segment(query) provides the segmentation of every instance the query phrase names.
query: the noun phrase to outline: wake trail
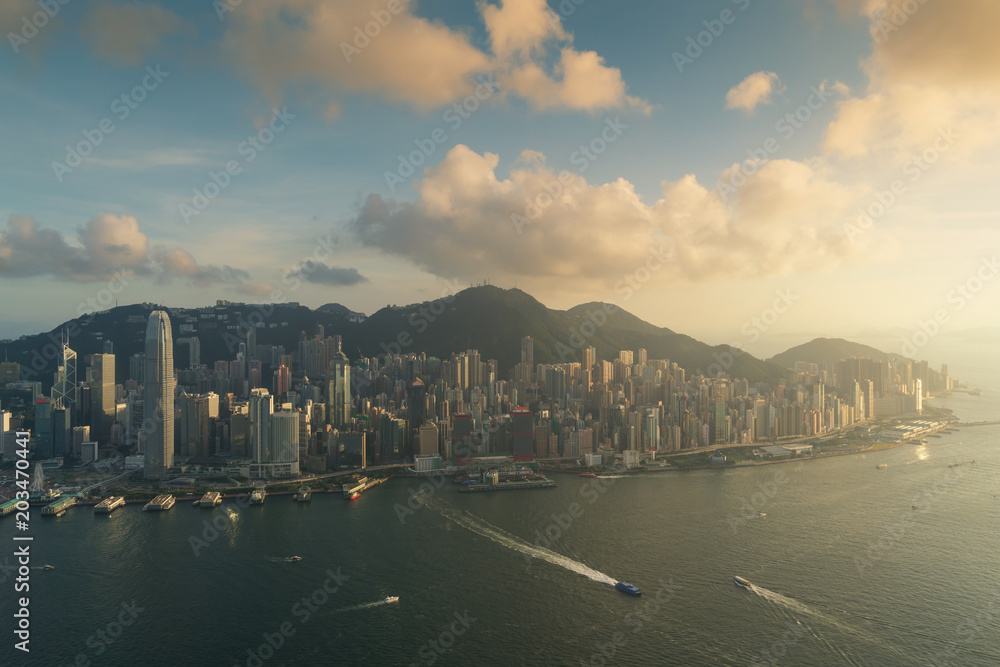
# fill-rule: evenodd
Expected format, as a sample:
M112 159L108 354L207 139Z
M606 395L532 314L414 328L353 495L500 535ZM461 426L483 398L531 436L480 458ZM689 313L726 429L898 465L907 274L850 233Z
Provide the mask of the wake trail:
M473 532L508 548L561 567L572 572L582 575L596 582L613 586L618 582L613 577L589 567L584 564L539 546L533 545L518 538L461 510L445 509L438 509L442 516L464 527Z
M379 600L379 601L361 604L336 610L336 613L338 613L357 611L386 605L394 603L384 600Z
M854 635L872 643L888 648L901 657L905 657L896 648L864 631L846 625L834 618L816 610L797 600L754 584L752 588L757 595L792 612L810 616L831 625L844 632ZM814 635L821 639L831 650L845 658L850 664L851 658L842 651L839 647L835 647L815 630L810 628Z

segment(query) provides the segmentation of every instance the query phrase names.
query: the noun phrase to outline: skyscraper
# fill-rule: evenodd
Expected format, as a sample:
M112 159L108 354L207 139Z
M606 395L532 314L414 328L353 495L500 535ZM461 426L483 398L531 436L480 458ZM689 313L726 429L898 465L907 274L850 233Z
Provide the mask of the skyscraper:
M527 381L531 382L535 374L533 355L533 339L529 336L521 338L521 363L527 365Z
M272 462L271 453L271 416L273 412L273 398L266 389L260 388L251 390L248 409L249 433L248 454L255 463L267 463Z
M111 427L115 419L115 354L93 354L91 364L92 381L91 398L91 433L93 438L104 445L110 437Z
M351 422L351 401L350 366L347 356L338 351L330 361L328 372L329 381L328 392L328 417L331 425L338 430L344 430Z
M148 479L164 479L167 475L167 470L173 466L174 440L174 393L173 344L170 320L166 312L157 310L150 314L147 324L145 343L144 396L144 445L145 461L144 476Z

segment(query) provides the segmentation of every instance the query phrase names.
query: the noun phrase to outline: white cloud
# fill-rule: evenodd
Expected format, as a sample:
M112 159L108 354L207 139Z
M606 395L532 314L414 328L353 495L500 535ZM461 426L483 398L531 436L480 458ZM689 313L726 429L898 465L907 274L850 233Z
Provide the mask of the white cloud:
M476 76L494 73L504 89L521 97L536 109L564 108L589 111L613 107L649 108L644 101L628 96L620 70L606 65L597 53L573 49L570 36L544 0L501 0L499 5L482 2L478 6L490 38L492 54L473 46L467 31L416 16L412 0L399 0L400 13L388 13L384 0L258 0L226 15L227 27L222 46L231 63L276 107L290 90L316 103L330 119L340 114L340 97L345 94L369 94L422 109L439 108L468 95L476 87ZM550 74L546 64L553 48L560 49L560 58Z
M691 175L663 185L663 198L651 205L642 202L631 183L623 179L600 185L590 184L578 174L551 171L540 154L526 151L504 180L496 176L499 155L477 153L459 144L436 166L425 170L424 179L415 185L420 197L415 203L401 203L373 195L366 200L352 226L362 243L406 259L437 275L475 279L485 276L506 277L539 289L575 287L578 292L613 283L642 266L653 251L669 250L672 257L658 273L656 283L667 284L714 279L755 277L828 266L846 260L852 252L839 224L853 197L843 187L825 180L807 164L778 159L763 165L742 189L732 209Z
M745 78L740 84L730 89L726 96L726 108L742 110L747 113L751 113L761 104L772 104L772 95L776 92L780 93L784 91L785 87L775 72L759 71Z
M71 243L57 230L41 228L31 216L11 216L6 231L0 234L0 275L10 278L48 275L60 280L83 282L106 281L119 272L134 276L145 276L164 284L176 278L184 278L197 287L223 283L239 285L250 279L247 272L227 266L200 265L190 253L182 249L153 245L142 231L135 217L101 213L77 230L76 243Z

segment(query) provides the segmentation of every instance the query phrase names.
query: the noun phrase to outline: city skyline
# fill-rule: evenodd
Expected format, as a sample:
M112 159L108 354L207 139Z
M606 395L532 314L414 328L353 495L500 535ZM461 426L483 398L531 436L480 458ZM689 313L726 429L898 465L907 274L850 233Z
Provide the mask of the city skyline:
M334 3L343 20L324 24L309 1L289 8L310 39L278 56L256 36L271 22L278 43L289 36L271 5L217 9L194 3L71 3L0 65L13 105L3 113L11 150L24 158L3 173L7 189L0 212L0 297L20 308L6 313L1 338L47 330L105 291L122 301L193 307L221 298L262 302L279 287L287 298L314 307L333 301L368 314L388 303L417 302L482 281L525 289L554 309L594 300L613 302L648 321L718 344L739 339L742 324L789 291L798 299L765 336L840 335L898 327L915 331L943 310L950 330L996 325L995 205L988 195L999 125L994 115L998 49L983 28L998 8L971 0L911 5L895 0L759 4L744 0L707 5L508 2L477 7L434 2L402 3L394 15L377 2ZM0 12L0 26L19 36L31 0L16 0ZM401 52L421 55L397 73ZM356 33L381 16L367 42Z

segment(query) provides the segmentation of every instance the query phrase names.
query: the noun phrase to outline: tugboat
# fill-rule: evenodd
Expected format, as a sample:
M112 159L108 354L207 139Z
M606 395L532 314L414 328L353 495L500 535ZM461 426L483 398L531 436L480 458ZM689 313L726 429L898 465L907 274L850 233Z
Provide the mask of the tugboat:
M634 596L640 596L641 592L639 588L633 585L628 582L620 581L615 584L616 589Z

